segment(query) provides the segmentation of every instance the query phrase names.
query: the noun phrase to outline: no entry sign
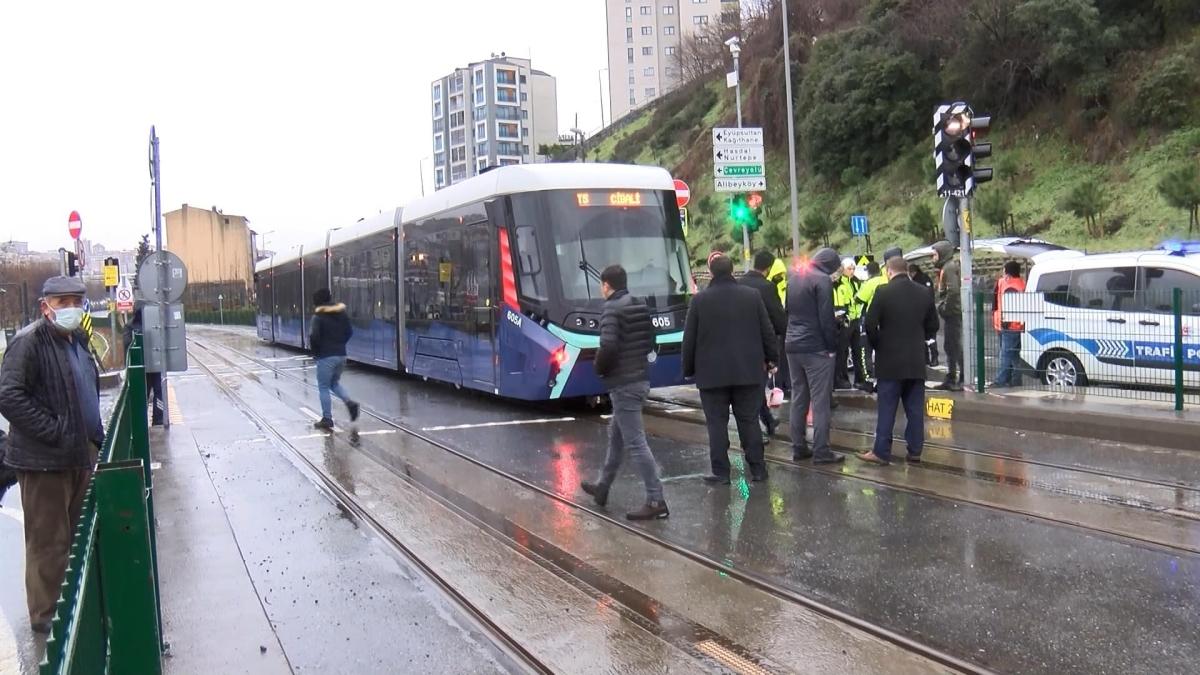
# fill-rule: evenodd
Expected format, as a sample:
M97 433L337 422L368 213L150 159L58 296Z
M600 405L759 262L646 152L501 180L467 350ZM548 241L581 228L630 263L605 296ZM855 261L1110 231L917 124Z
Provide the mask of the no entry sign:
M690 189L687 183L679 179L674 179L674 186L677 197L677 206L681 208L685 207L690 201Z
M80 216L77 211L71 211L69 218L69 234L73 239L78 240L80 236L82 225Z

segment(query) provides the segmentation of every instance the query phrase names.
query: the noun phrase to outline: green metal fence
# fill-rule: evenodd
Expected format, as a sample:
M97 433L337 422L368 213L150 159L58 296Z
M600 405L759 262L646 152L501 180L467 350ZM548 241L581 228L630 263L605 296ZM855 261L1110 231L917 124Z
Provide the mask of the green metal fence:
M1128 291L1119 270L1097 270L1110 275L1106 282L1109 290L1092 293L1066 286L1038 292L1006 294L1002 302L1001 331L995 328L995 294L978 292L975 298L977 339L973 349L978 376L977 387L982 391L994 389L997 384L1035 390L1162 402L1182 411L1185 405L1200 405L1200 292L1175 288L1152 291Z
M80 673L122 673L161 674L161 630L147 416L147 398L141 337L137 334L127 356L127 376L111 417L97 467L87 491L82 514L73 539L69 562L40 670L42 675Z

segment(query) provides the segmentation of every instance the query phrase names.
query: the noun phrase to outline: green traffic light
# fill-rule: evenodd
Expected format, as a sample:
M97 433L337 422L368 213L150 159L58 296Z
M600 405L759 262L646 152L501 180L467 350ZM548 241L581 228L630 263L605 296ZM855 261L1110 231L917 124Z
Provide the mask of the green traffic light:
M749 219L751 214L751 210L744 195L737 195L731 199L730 206L730 216L733 221L740 224L746 223Z

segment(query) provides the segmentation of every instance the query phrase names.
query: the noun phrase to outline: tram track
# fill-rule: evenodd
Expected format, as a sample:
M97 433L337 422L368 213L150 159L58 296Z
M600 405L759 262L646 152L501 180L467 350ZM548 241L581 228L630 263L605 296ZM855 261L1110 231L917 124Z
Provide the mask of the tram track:
M862 632L890 645L919 656L954 672L983 674L993 672L985 666L962 658L947 651L878 625L778 583L768 577L749 570L734 567L729 562L676 543L574 500L476 458L422 431L363 405L360 412L379 423L445 452L466 463L552 501L581 512L588 516L749 586ZM303 378L264 359L222 343L215 348L189 335L188 342L216 356L243 375L257 381L259 377L219 352L223 350L255 364L256 370L266 369L279 378L284 378L305 387L315 387ZM746 654L736 655L747 668L737 668L725 662L734 672L771 672L769 668L749 662ZM481 514L475 513L469 507L465 510L478 521ZM442 502L447 499L445 486L441 486ZM322 482L328 484L332 479L322 475ZM307 464L317 473L321 471L306 460ZM276 390L279 395L286 396L284 392Z

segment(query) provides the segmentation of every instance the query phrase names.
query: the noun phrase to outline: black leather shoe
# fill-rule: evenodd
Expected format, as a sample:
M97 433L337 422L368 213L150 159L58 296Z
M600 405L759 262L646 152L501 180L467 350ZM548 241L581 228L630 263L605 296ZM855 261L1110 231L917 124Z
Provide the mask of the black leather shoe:
M355 402L350 402L346 404L349 414L351 422L357 421L360 413L360 405Z
M813 460L813 463L821 465L830 464L839 464L845 462L845 457L846 456L834 453L827 457L818 457Z
M725 476L720 476L713 474L715 475L706 475L702 478L706 483L713 484L730 485L731 481L729 477Z
M666 505L665 501L650 501L637 511L631 512L626 514L626 518L631 521L636 521L662 519L669 517L669 510Z
M31 623L31 629L36 634L48 635L51 631L51 622L48 621L42 622Z
M792 457L793 461L797 462L802 461L813 458L813 453L810 451L805 451L803 452L794 452Z
M609 492L609 486L598 483L594 483L589 481L582 481L581 488L584 492L592 497L595 504L601 507L606 506Z

